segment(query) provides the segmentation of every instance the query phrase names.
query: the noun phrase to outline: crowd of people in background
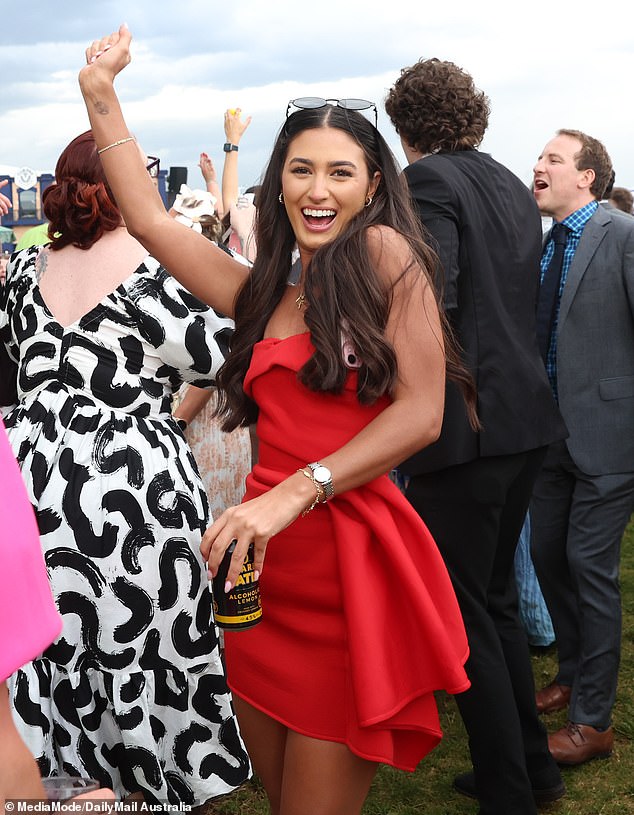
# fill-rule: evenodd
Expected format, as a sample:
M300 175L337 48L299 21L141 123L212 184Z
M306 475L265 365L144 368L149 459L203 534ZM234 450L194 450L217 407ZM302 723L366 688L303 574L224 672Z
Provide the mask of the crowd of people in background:
M634 507L634 219L632 191L620 186L606 146L581 130L561 128L538 146L531 187L480 148L489 122L490 101L463 67L432 57L402 69L384 101L407 162L403 171L377 128L377 104L363 99L291 99L262 177L241 193L238 161L251 120L238 107L225 110L222 174L208 152L200 152L201 187L182 186L168 210L157 192L158 159L146 155L127 127L113 84L130 61L130 31L124 26L90 45L79 81L92 128L64 147L42 205L48 223L1 264L0 378L2 474L11 484L1 501L0 799L45 797L41 779L59 776L97 779L103 798L199 806L235 790L256 774L274 815L359 815L380 763L412 772L441 738L434 693L453 694L467 733L472 768L454 767L453 788L478 802L479 815L529 815L567 793L560 769L612 755L621 639L620 543ZM262 602L262 617L221 631L214 618L214 595L244 584L246 561ZM555 644L558 670L546 687L535 688L529 646ZM549 734L544 716L566 709L567 725ZM30 598L19 626L11 597ZM11 205L0 190L0 215Z

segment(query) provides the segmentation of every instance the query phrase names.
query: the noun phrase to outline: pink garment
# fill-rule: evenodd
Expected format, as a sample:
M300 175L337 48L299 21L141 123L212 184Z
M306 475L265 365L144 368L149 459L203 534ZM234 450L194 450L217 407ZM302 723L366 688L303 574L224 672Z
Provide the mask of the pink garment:
M233 250L239 254L243 253L242 243L236 231L231 228L226 244L229 248Z
M5 432L4 425L0 419L0 682L4 680L20 667L42 653L61 631L62 622L54 603L41 550L38 528L17 463Z

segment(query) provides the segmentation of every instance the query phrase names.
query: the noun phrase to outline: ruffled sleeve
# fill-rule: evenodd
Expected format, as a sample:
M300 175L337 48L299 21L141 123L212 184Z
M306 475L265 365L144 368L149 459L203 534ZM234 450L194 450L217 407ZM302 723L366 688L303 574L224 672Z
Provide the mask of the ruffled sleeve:
M167 374L172 381L184 381L202 387L213 386L218 371L228 353L229 345L234 328L233 320L216 312L185 289L153 258L147 258L145 262L147 273L140 275L128 292L136 307L139 327L147 341L156 349L157 355L164 363L159 376Z

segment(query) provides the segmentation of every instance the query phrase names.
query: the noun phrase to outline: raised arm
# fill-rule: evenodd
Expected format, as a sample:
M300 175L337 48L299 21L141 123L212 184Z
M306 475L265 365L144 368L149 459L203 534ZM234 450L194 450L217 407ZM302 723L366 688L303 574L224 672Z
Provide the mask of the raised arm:
M216 170L212 160L206 152L201 152L198 165L206 185L206 190L213 195L216 200L215 206L217 215L221 220L224 214L224 210L220 188L218 183Z
M94 42L86 51L86 66L80 71L79 80L94 136L109 183L128 229L163 266L194 294L220 312L232 317L236 295L248 272L244 266L236 262L201 235L169 217L144 165L141 152L126 125L114 87L114 78L130 61L130 32L124 24L118 31Z
M10 207L11 209L12 204L9 198L2 193L0 193L0 215L4 215L8 214ZM9 183L7 179L0 182L0 189L4 187Z
M241 139L251 120L250 116L243 122L241 118L241 108L226 110L224 117L225 142L235 148L225 152L225 158L222 177L222 196L224 212L228 212L232 204L235 205L238 199L239 187L238 162L238 150Z

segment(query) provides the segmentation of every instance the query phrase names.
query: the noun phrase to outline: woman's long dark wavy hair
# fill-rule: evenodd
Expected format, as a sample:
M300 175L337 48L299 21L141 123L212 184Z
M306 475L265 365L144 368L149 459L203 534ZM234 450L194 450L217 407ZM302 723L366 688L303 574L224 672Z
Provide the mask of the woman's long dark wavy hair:
M357 394L360 403L369 405L392 388L397 376L397 362L394 350L384 335L393 296L374 269L368 249L367 230L373 226L389 226L405 237L412 251L412 263L403 272L403 276L414 269L417 261L434 290L433 273L438 263L437 257L421 237L421 226L414 212L408 188L390 148L374 126L359 112L328 105L317 109L302 109L290 115L278 135L259 191L256 221L257 256L250 274L235 302L235 329L230 354L219 373L220 397L218 410L226 431L253 423L257 416L257 405L244 394L243 381L250 363L254 344L262 339L267 324L284 293L289 278L295 236L284 207L279 200L283 168L291 140L306 130L325 127L337 128L350 135L363 150L370 179L379 170L381 178L371 205L363 208L334 240L316 251L310 260L310 273L303 278L307 303L305 318L315 352L298 373L299 380L312 390L341 393L349 370L344 363L341 341L342 326L363 361L359 370ZM456 344L440 308L448 379L455 381L463 391L472 424L477 427L475 386L470 375L461 363Z
M50 249L58 250L68 245L73 245L82 249L89 249L105 232L112 231L122 224L121 215L107 182L92 132L89 130L76 137L60 154L55 170L55 182L44 191L42 198L44 212L49 222L48 234L51 239Z

